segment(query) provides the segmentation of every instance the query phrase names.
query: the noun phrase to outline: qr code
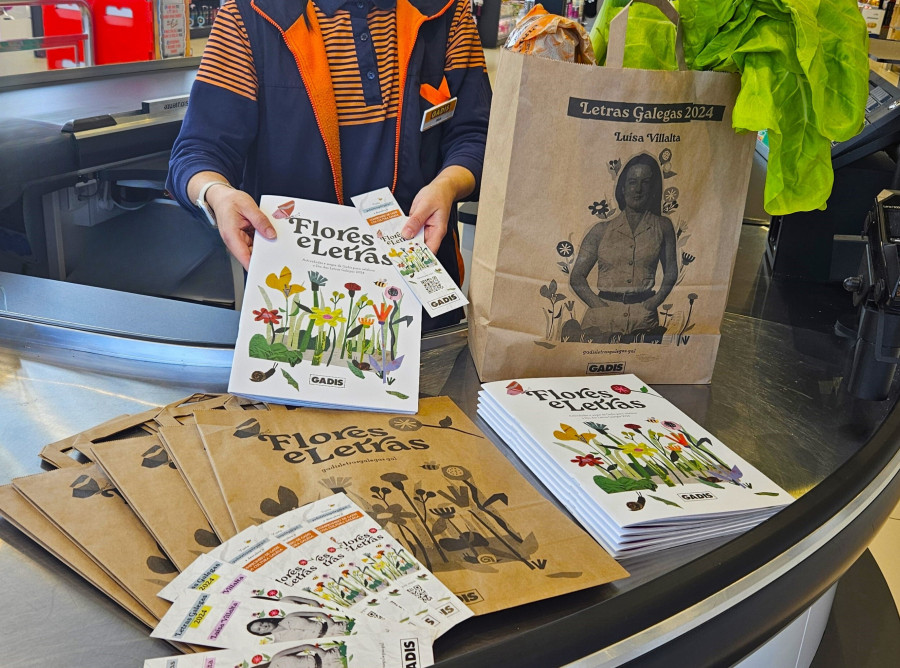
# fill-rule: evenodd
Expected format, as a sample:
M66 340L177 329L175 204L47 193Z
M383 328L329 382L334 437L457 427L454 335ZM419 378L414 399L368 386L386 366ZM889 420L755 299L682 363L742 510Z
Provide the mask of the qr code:
M427 277L421 281L421 284L429 295L430 294L442 290L442 283L438 278L434 277Z
M417 584L414 584L407 588L407 592L415 596L423 602L428 603L432 601L432 598L423 587Z

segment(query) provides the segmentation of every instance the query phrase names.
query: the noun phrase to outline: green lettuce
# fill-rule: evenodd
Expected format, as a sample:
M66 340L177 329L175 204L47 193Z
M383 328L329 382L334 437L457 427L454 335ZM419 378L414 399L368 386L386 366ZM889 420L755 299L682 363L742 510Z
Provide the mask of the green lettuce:
M848 140L862 128L868 88L868 38L865 23L853 0L679 0L675 3L681 17L685 60L691 69L736 72L741 74L741 90L734 109L733 126L738 131L768 130L770 148L764 199L767 213L778 215L824 207L832 188L831 142ZM646 5L636 4L631 8L626 39L625 66L647 69L674 69L673 36L660 38L665 31L660 11ZM622 8L611 6L608 12L599 14L590 38L596 49L605 49L610 19ZM608 0L604 7L617 4L617 0Z
M634 3L629 11L628 24L626 31L626 41L623 59L625 68L663 70L678 70L674 47L675 41L675 27L656 7L642 3ZM591 30L590 38L598 65L605 65L607 52L610 21L628 4L629 0L604 0Z

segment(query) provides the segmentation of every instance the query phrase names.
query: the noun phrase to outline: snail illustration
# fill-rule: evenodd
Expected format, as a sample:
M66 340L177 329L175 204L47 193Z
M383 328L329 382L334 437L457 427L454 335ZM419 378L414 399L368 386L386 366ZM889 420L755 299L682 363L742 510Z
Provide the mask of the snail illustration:
M637 501L626 502L626 505L630 510L635 511L641 510L645 504L645 498L638 491L638 497Z
M269 378L274 374L277 367L277 363L273 364L272 368L266 371L262 371L258 370L251 373L250 380L253 382L261 382Z

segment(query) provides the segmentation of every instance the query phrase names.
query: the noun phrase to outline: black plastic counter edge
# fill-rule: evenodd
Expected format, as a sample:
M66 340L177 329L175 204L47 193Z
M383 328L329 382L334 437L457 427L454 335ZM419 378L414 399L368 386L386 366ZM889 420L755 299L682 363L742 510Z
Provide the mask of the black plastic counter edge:
M559 666L581 659L652 627L699 603L753 573L803 541L865 491L900 450L900 411L895 407L870 441L828 478L766 522L661 579L652 580L628 592L526 633L510 636L487 647L435 662L436 668L471 668L506 665L514 656L517 668ZM900 478L895 478L861 515L835 537L831 550L820 550L803 562L810 567L792 570L723 615L721 622L711 622L632 661L629 666L657 665L664 654L667 665L730 665L777 633L842 575L867 545L900 498ZM721 636L708 662L703 660L699 636L707 638L706 626L715 624ZM683 654L685 646L693 651Z

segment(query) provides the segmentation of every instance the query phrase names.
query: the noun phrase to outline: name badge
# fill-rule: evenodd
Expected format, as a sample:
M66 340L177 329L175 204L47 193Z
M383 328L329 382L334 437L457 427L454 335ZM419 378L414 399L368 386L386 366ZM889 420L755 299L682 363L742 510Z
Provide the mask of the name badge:
M423 132L439 124L449 120L453 117L456 107L458 98L454 97L445 102L427 109L424 113L420 129Z

